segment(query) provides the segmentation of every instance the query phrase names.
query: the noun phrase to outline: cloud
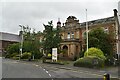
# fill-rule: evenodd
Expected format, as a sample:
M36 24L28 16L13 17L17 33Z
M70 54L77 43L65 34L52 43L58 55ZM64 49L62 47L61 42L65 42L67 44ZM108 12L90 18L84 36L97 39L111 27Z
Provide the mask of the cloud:
M101 18L106 17L113 16L113 9L116 8L117 8L117 1L113 2L112 1L104 2L103 1L99 2L94 1L90 2L91 1L81 2L83 1L79 2L3 2L2 5L2 31L7 32L14 33L18 33L18 32L20 29L18 25L20 24L23 25L28 25L33 28L34 28L38 31L42 31L44 28L43 23L47 24L48 21L53 20L54 24L55 27L59 17L61 21L63 23L64 23L67 17L71 15L75 16L81 21L79 22L84 22L86 18L85 17L85 10L87 7L88 11L88 20L92 20Z

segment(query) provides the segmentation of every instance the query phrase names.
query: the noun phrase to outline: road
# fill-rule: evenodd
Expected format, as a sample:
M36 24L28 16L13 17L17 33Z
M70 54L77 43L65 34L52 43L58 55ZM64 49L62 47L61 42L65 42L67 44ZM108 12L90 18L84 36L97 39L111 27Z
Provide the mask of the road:
M3 59L2 62L2 78L50 78L51 75L44 70L42 69L44 68L39 67L29 64L21 63L17 61L7 59Z
M43 64L32 62L20 61L5 59L4 58L2 63L4 64L2 64L3 72L2 74L3 78L49 78L53 80L55 80L55 78L60 78L58 79L63 78L87 78L85 79L88 80L88 78L93 78L97 80L103 80L103 77L104 71L95 70L91 69L84 68L80 68L76 69L78 68L72 70L68 69L59 68L54 65L50 64L52 65L48 64ZM111 76L113 77L111 78L115 78L118 77L116 74ZM58 66L60 66L59 64ZM81 79L77 79L79 80ZM86 80L84 79L82 79L84 80Z

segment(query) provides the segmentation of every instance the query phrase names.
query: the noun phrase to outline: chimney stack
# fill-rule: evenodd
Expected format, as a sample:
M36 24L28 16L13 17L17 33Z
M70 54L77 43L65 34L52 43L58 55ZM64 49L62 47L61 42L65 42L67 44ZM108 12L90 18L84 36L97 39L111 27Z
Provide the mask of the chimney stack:
M118 13L117 9L112 10L114 11L114 16L117 16L117 12Z

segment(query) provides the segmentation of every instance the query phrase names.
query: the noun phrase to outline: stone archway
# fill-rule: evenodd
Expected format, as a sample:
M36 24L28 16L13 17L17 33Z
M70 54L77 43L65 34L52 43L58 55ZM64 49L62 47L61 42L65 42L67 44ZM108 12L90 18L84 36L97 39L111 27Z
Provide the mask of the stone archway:
M62 49L63 49L63 57L68 57L68 48L65 44Z

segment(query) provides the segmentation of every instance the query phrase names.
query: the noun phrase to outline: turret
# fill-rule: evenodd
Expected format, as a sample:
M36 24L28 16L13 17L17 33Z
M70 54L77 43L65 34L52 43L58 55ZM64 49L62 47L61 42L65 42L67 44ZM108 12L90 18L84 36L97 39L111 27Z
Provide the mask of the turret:
M60 28L61 26L60 18L58 18L57 27Z

